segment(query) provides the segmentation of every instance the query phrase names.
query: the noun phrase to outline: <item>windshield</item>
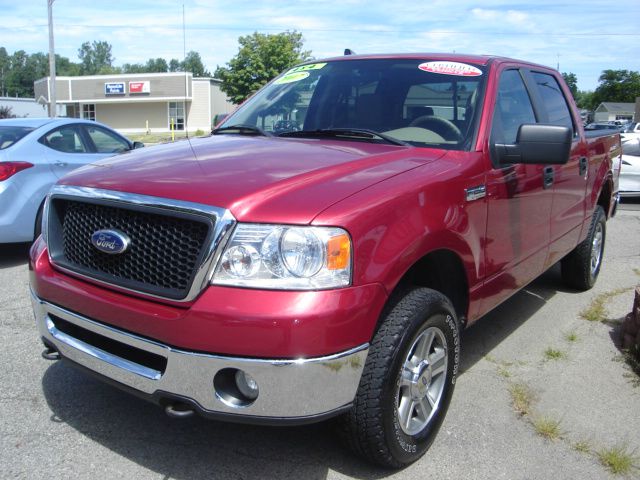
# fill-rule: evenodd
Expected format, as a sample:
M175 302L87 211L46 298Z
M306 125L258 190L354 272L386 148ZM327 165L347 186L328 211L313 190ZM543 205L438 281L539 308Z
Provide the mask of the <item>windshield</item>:
M637 124L632 122L633 123L629 123L624 130L624 133L633 133Z
M0 126L0 150L6 149L14 144L29 133L34 130L34 128L28 127L6 126Z
M484 68L461 63L408 59L371 59L367 60L346 60L308 64L290 69L256 94L224 122L220 127L222 131L238 125L275 136L316 137L319 131L331 134L342 132L337 138L378 142L393 139L417 146L459 149L469 148L475 128L474 116L484 78ZM366 136L344 133L350 129L355 132L363 130L383 134Z

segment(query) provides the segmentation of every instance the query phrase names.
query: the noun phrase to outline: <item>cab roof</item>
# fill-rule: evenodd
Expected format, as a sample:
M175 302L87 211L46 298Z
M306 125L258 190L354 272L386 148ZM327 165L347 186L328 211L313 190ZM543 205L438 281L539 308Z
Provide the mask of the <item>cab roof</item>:
M401 53L346 55L327 58L319 60L317 59L306 63L317 63L321 61L342 61L357 60L380 59L419 59L441 61L448 61L472 64L482 66L487 66L490 62L503 63L517 63L525 65L549 69L550 67L512 58L490 55L454 54L456 53L421 53Z

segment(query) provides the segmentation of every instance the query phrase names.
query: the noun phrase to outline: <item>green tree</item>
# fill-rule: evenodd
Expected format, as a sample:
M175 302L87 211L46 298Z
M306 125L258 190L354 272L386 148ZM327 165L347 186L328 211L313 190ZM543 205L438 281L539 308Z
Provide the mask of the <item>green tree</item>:
M181 64L181 71L191 72L194 77L208 77L212 75L207 71L203 64L201 57L199 53L194 51L187 52L187 54L184 61Z
M0 47L0 96L7 96L7 77L9 73L10 69L10 57L5 47Z
M123 73L160 73L168 71L168 65L166 61L162 58L151 58L144 64L137 63L135 64L131 64L127 63L122 66Z
M115 73L120 70L113 67L114 58L111 51L112 47L107 41L93 41L92 43L84 42L78 51L78 56L80 60L81 70L81 75L87 75Z
M577 96L574 97L579 108L585 109L590 110L596 109L597 105L593 106L593 99L594 91L578 91Z
M125 73L145 73L147 72L146 67L145 65L137 63L135 64L125 63L122 67L122 72Z
M151 58L147 61L145 67L147 72L155 73L159 73L168 72L168 65L165 59L160 57L155 59Z
M636 71L622 70L604 70L599 78L599 84L593 94L592 103L595 109L601 102L618 102L635 103L635 99L640 96L640 73Z
M81 68L80 64L72 62L66 57L62 57L56 53L56 74L62 76L79 76L80 74ZM48 69L46 75L49 75Z
M239 53L223 67L218 67L213 75L224 82L221 88L234 104L239 104L265 84L283 71L297 64L310 58L311 52L302 50L303 46L303 38L301 33L295 31L275 34L261 34L256 32L251 35L239 37Z
M578 94L577 81L577 76L573 73L569 72L571 73L562 73L562 75L565 81L571 92L572 96L573 96L575 100Z
M180 61L176 59L171 59L168 66L170 72L175 72L182 71L182 66Z

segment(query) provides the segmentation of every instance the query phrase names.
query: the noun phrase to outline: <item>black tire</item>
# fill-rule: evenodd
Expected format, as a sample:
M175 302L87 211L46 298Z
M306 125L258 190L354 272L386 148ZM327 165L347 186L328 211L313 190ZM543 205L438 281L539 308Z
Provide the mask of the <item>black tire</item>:
M35 242L40 235L42 230L42 220L44 205L44 201L40 206L36 215L36 217L34 227L34 236L33 241Z
M447 298L438 292L425 288L414 288L392 302L383 315L379 329L373 338L352 410L338 420L342 435L348 446L365 459L386 467L401 468L415 461L425 453L433 441L443 421L452 396L459 367L460 351L459 327L454 310ZM432 348L431 343L426 349L429 365L432 358L445 352L446 363L439 360L441 373L430 375L431 365L424 368L411 388L401 383L403 370L409 360L419 358L412 354L418 351L421 339L425 339L433 334L434 354L429 354ZM428 418L419 419L420 406L411 401L406 418L417 423L426 422L417 432L409 434L399 420L402 401L406 401L407 392L413 396L414 386L416 391L437 388L439 395Z
M598 205L593 214L588 234L585 240L580 243L561 261L561 266L562 278L567 285L580 291L584 291L592 288L596 281L602 264L606 235L606 218L605 213L602 207Z

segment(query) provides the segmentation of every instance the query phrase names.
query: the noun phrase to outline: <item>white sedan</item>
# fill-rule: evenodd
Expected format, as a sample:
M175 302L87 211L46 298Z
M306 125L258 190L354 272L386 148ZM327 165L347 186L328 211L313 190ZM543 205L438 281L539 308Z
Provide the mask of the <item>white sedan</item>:
M640 197L640 137L634 137L623 140L622 149L623 149L622 162L619 184L619 193L621 197Z
M40 219L44 198L53 184L62 176L74 169L102 158L143 146L140 142L132 142L110 128L93 121L69 118L50 119L52 118L34 119L19 118L0 120L0 243L25 242L33 240L40 232Z

